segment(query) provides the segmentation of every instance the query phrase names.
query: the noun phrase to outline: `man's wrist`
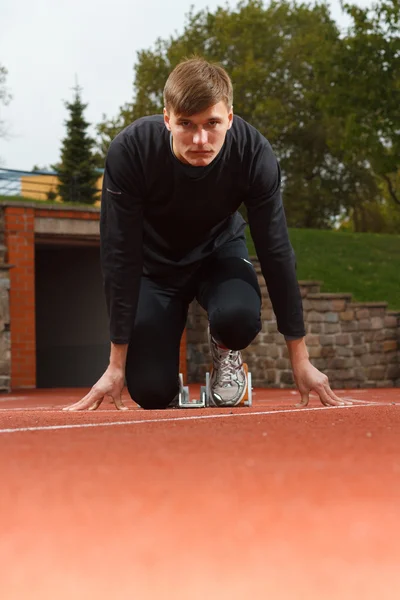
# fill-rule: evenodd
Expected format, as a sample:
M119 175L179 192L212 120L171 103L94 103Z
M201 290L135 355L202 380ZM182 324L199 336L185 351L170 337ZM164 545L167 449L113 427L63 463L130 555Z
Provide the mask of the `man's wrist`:
M293 369L299 366L303 361L309 361L309 356L304 337L298 339L292 340L286 339L289 356Z
M116 344L111 341L111 348L110 353L109 366L114 369L123 370L124 372L126 363L128 348L128 344Z

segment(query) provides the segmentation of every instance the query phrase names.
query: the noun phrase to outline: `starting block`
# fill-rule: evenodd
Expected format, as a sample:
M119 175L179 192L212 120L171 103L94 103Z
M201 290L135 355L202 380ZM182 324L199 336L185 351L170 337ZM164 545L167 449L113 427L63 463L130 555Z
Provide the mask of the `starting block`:
M201 387L200 395L200 399L191 399L190 394L189 387L183 385L183 376L181 372L179 376L180 382L180 390L178 400L178 404L179 408L205 408L207 405L207 397L206 387L204 386Z
M212 403L209 391L210 389L210 373L206 372L206 385L200 388L200 399L191 399L190 394L189 387L183 385L183 375L179 374L180 384L180 391L178 401L179 408L198 408L215 407L214 403ZM247 378L247 385L245 394L242 400L237 406L241 406L252 407L252 376L248 369L248 365L244 362L244 367ZM226 408L232 408L231 406Z

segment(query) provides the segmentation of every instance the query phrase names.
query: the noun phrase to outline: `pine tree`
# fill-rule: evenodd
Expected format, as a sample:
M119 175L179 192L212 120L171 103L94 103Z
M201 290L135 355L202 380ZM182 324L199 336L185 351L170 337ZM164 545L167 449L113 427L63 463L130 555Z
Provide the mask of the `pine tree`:
M88 105L81 102L81 90L77 84L74 88L75 95L73 102L65 102L66 107L70 114L69 118L65 123L67 130L67 135L62 142L61 157L61 163L54 166L59 180L58 193L64 201L89 204L93 204L98 199L98 191L95 186L99 174L96 170L96 161L92 150L95 142L87 133L89 124L84 118L84 111Z

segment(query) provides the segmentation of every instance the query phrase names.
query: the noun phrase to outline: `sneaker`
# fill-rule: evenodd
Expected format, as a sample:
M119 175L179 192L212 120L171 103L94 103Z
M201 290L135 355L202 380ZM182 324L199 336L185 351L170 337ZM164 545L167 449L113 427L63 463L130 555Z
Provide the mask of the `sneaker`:
M247 386L247 379L242 360L241 352L222 348L215 342L208 329L208 336L213 365L210 380L209 398L211 403L216 406L237 406L241 401L245 394Z

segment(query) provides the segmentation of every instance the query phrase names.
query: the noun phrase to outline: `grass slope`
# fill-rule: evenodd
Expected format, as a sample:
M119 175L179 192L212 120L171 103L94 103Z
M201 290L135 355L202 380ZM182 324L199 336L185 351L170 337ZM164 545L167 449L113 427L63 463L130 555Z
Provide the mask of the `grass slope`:
M353 300L362 302L387 301L389 310L400 310L400 236L368 233L353 233L319 230L297 229L290 229L289 234L297 259L297 274L299 280L318 280L322 281L321 291L339 293L348 292L353 294ZM255 254L254 245L249 235L249 250L251 254Z

